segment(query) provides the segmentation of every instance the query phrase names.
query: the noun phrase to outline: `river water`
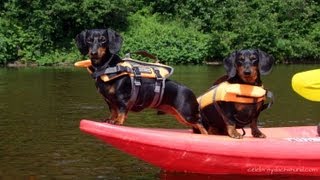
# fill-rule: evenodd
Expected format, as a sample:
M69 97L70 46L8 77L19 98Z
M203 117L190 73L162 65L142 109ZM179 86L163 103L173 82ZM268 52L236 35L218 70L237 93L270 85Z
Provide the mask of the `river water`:
M189 179L212 179L217 177L225 179L233 179L235 176L214 176L164 172L160 169L123 153L80 131L79 126L80 120L85 118L98 121L108 116L109 112L101 96L97 93L92 80L85 69L78 69L71 67L38 67L34 68L0 68L0 178L21 177L25 179ZM291 77L298 72L311 69L319 68L319 65L276 65L270 75L263 77L264 86L273 92L275 97L275 102L272 108L261 113L259 124L264 127L279 126L316 125L320 120L320 103L307 101L291 90ZM224 74L223 66L175 66L175 72L171 78L190 87L198 95L206 91L211 85L215 79ZM172 128L186 128L170 116L164 115L158 115L152 110L146 110L140 113L130 113L125 125L130 126Z

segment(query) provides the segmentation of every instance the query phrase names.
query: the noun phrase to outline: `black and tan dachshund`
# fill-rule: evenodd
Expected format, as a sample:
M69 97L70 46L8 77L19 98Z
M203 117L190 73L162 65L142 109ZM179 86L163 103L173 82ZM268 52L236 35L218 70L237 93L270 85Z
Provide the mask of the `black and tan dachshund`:
M260 112L265 109L270 105L265 103L267 92L262 86L260 75L266 75L271 71L274 60L272 56L260 50L252 50L242 50L234 52L228 57L224 59L224 66L227 72L227 74L216 81L210 91L209 91L202 96L198 98L200 105L200 109L204 127L206 128L209 134L217 134L228 135L233 138L242 138L244 134L241 134L235 129L242 128L247 125L250 125L251 131L253 136L259 138L264 138L267 136L258 129L257 123ZM229 89L225 91L221 98L229 98L229 100L217 100L218 96L216 90L212 90L223 85ZM226 91L239 91L237 95L231 94L238 92L234 92L227 94ZM251 91L246 94L240 94L247 90ZM204 100L208 101L209 98L210 102L203 104ZM254 97L250 94L259 94ZM252 91L256 91L258 92L250 92Z
M111 114L109 118L105 121L113 124L122 125L127 117L128 111L138 112L150 106L155 95L154 89L155 87L155 79L141 78L141 86L137 96L136 103L129 107L129 101L132 95L132 79L128 76L122 76L111 81L105 82L100 77L95 78L95 84L98 90L104 98L109 107ZM111 29L93 29L91 30L85 30L76 36L75 40L80 52L84 55L88 55L91 61L92 66L90 67L92 71L100 71L107 68L116 67L118 63L123 60L117 55L122 45L122 38L118 33ZM185 86L173 81L166 79L162 99L157 107L151 107L153 108L174 115L179 121L192 127L198 130L203 134L207 134L207 132L201 123L197 99L193 92Z

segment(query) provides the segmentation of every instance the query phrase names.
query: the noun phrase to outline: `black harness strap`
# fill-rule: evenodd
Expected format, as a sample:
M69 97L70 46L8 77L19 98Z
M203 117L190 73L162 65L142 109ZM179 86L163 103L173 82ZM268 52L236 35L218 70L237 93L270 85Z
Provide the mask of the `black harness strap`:
M140 90L141 84L141 73L138 66L134 66L132 69L132 71L134 75L135 76L131 76L131 83L132 85L131 96L128 102L128 109L131 109L135 104Z
M108 67L109 63L113 56L104 64L104 66L98 69L96 68L95 67L93 72L91 75L93 79L96 79L103 75L109 75L112 77L111 78L115 76L120 73L126 72L131 73L134 75L132 76L130 75L132 91L131 89L131 96L129 100L127 105L129 110L130 109L134 106L139 106L136 101L140 91L141 85L142 73L152 73L150 67L145 67L132 63L132 68L125 66L118 65L113 67ZM155 85L154 92L155 94L151 103L148 107L157 107L161 103L164 92L165 84L165 80L160 73L160 70L156 67L151 67L156 75L155 80Z
M215 96L216 98L216 92L218 91L214 91L213 98L213 103L217 111L223 119L225 122L229 120L228 119L221 108L220 107L217 102ZM273 103L274 99L273 94L271 91L267 91L266 96L268 98L270 98L270 102L267 103L262 105L262 107L261 111L265 110L266 109L270 108ZM237 123L239 123L243 125L246 125L246 122L242 121L235 117L234 118L236 119ZM244 129L242 128L241 128L243 132L242 136L244 136L246 133ZM216 88L220 85L217 85L212 88Z
M261 111L262 111L269 108L273 105L274 99L273 93L272 92L267 90L266 96L267 96L268 99L269 97L270 101L268 103L264 104L263 105Z
M216 92L218 91L214 90L213 99L213 104L218 113L222 118L225 122L230 122L228 118L227 118L225 114L221 108L218 104L216 100ZM217 87L221 84L217 84L219 85L216 85L209 89L211 89L211 90L215 88L219 88ZM243 132L242 136L244 136L246 133L244 129L242 128L241 128Z
M158 68L154 68L154 71L156 75L155 87L154 91L155 93L152 103L151 102L150 107L157 107L161 102L163 96L165 85L165 79L162 77Z
M99 71L95 71L95 72L91 74L92 78L94 78L94 79L103 75L115 74L116 73L123 72L127 72L131 73L132 71L132 69L128 67L117 65L118 66L110 67L109 67L105 69L103 69Z

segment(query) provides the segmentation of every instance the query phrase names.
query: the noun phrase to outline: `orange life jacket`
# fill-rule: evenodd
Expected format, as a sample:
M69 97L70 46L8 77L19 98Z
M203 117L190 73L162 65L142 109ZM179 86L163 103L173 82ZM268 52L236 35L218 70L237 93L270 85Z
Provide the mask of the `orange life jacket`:
M88 71L94 79L100 78L103 82L108 82L120 77L125 76L130 76L132 83L132 88L131 97L129 101L129 109L134 106L138 96L141 84L141 78L150 78L155 79L155 90L154 88L155 95L151 104L150 103L150 107L157 107L161 102L165 86L165 80L172 75L174 70L172 67L159 63L150 63L136 60L126 57L114 67L108 67L102 70L96 71L92 68L90 60L85 60L76 62L74 66L81 67L86 67Z
M137 72L139 72L139 76L143 78L161 78L165 79L172 75L173 71L173 68L159 63L151 63L134 60L130 58L124 58L122 62L118 63L116 67L109 67L105 70L103 74L100 75L101 80L105 82L112 80L125 75L129 75L131 77L135 77ZM87 68L90 74L93 74L92 70L88 67ZM115 76L114 73L118 73Z
M199 103L201 108L205 107L219 101L231 102L246 103L254 103L264 101L266 98L267 92L263 87L243 84L231 84L226 81L214 86L211 88L197 99Z

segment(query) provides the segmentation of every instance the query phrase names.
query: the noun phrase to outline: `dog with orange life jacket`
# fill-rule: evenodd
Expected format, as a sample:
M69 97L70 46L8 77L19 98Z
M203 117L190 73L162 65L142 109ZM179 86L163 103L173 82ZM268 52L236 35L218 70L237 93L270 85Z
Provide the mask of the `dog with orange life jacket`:
M202 122L209 134L216 134L227 135L233 138L241 139L245 133L243 127L250 125L252 136L259 138L264 138L267 136L261 132L258 127L258 119L260 112L267 108L269 108L273 102L273 98L272 93L264 88L261 80L260 75L266 75L271 71L274 59L272 56L260 50L245 49L247 50L234 51L229 57L224 59L224 66L228 74L220 78L219 78L209 90L198 98L202 120ZM241 134L235 129L242 128L244 134ZM267 103L265 103L267 98L272 99Z
M102 95L109 107L110 112L110 117L106 119L106 122L119 125L122 125L126 119L129 111L138 112L146 108L153 108L165 112L174 116L179 121L194 128L203 134L207 134L206 130L201 123L197 100L195 95L190 89L183 85L167 78L173 73L173 68L159 63L147 63L134 60L129 57L122 59L117 55L122 45L122 38L120 34L111 29L94 29L81 31L76 37L76 43L79 50L83 55L88 55L90 60L77 62L76 66L86 67L94 80L99 93Z

